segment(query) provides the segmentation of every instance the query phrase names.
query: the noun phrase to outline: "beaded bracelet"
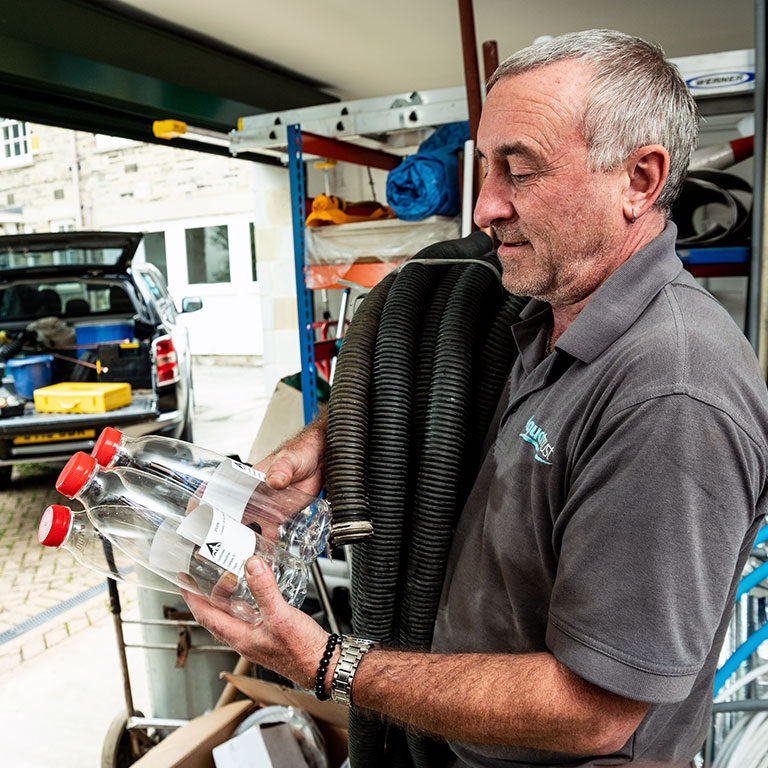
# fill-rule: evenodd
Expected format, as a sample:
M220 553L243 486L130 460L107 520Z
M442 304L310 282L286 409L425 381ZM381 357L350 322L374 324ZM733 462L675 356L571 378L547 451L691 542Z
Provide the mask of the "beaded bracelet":
M335 633L331 633L328 639L327 644L319 665L316 675L314 689L317 699L322 701L330 699L329 695L325 693L325 678L329 664L335 650L336 645L341 641L341 637Z

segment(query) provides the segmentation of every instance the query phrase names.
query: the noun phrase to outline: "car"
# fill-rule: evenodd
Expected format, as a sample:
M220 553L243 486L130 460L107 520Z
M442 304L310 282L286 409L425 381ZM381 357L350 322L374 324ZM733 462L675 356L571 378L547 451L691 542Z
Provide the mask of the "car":
M158 434L191 441L194 405L190 350L187 329L178 322L179 314L159 270L151 264L132 264L142 233L108 232L55 232L0 236L0 342L0 365L6 365L0 401L0 488L9 485L13 464L25 462L63 462L77 451L90 451L102 427L113 426L130 435ZM20 378L24 371L49 366L52 384L64 382L128 382L131 386L131 404L101 413L43 412L36 410L31 391L26 392L22 411L18 384L31 385ZM181 313L195 312L203 306L199 297L187 297L181 301ZM51 355L39 366L32 356Z

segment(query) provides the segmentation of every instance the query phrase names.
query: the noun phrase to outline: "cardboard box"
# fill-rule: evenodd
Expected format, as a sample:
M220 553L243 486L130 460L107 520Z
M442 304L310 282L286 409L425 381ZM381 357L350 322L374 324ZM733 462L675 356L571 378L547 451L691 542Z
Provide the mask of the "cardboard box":
M298 433L304 426L304 418L302 393L281 380L277 384L269 403L258 432L247 458L248 463L255 464L278 448L284 442Z
M306 711L315 721L325 740L331 768L339 768L347 757L347 726L348 710L339 704L329 701L320 702L313 696L298 690L244 676L222 673L221 677L236 687L248 699L233 702L194 719L168 736L134 764L132 768L215 768L212 753L213 748L229 739L240 722L259 706L277 705L290 706Z
M310 768L292 728L286 723L273 723L248 728L234 737L213 748L213 756L216 768L251 768L271 766L271 768Z

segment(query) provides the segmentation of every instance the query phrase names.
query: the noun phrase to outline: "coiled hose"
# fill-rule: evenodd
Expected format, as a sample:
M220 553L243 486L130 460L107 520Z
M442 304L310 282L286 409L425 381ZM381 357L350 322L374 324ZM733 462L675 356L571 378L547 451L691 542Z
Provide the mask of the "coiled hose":
M681 193L672 211L672 218L678 227L677 248L727 246L738 246L748 243L751 230L752 186L736 175L716 170L700 169L691 171L686 176ZM744 203L738 193L747 199Z
M0 364L4 363L18 354L26 344L37 338L37 334L33 331L28 331L24 330L16 338L0 346Z
M480 450L514 357L515 347L509 329L527 300L507 294L500 285L501 267L486 235L478 232L466 238L432 245L375 287L355 315L341 349L330 399L325 483L334 512L333 533L335 543L355 543L352 555L352 625L356 633L395 647L429 650L456 518L471 487L480 459ZM353 768L446 765L445 745L414 736L350 711L350 760Z

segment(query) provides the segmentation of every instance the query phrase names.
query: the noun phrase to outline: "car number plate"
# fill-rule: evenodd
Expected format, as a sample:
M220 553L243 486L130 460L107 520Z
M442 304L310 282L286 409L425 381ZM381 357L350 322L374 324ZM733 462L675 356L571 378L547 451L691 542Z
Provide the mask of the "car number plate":
M88 430L82 430L23 436L16 437L12 440L14 445L32 444L60 441L66 441L91 438L95 437L95 430L90 429Z

